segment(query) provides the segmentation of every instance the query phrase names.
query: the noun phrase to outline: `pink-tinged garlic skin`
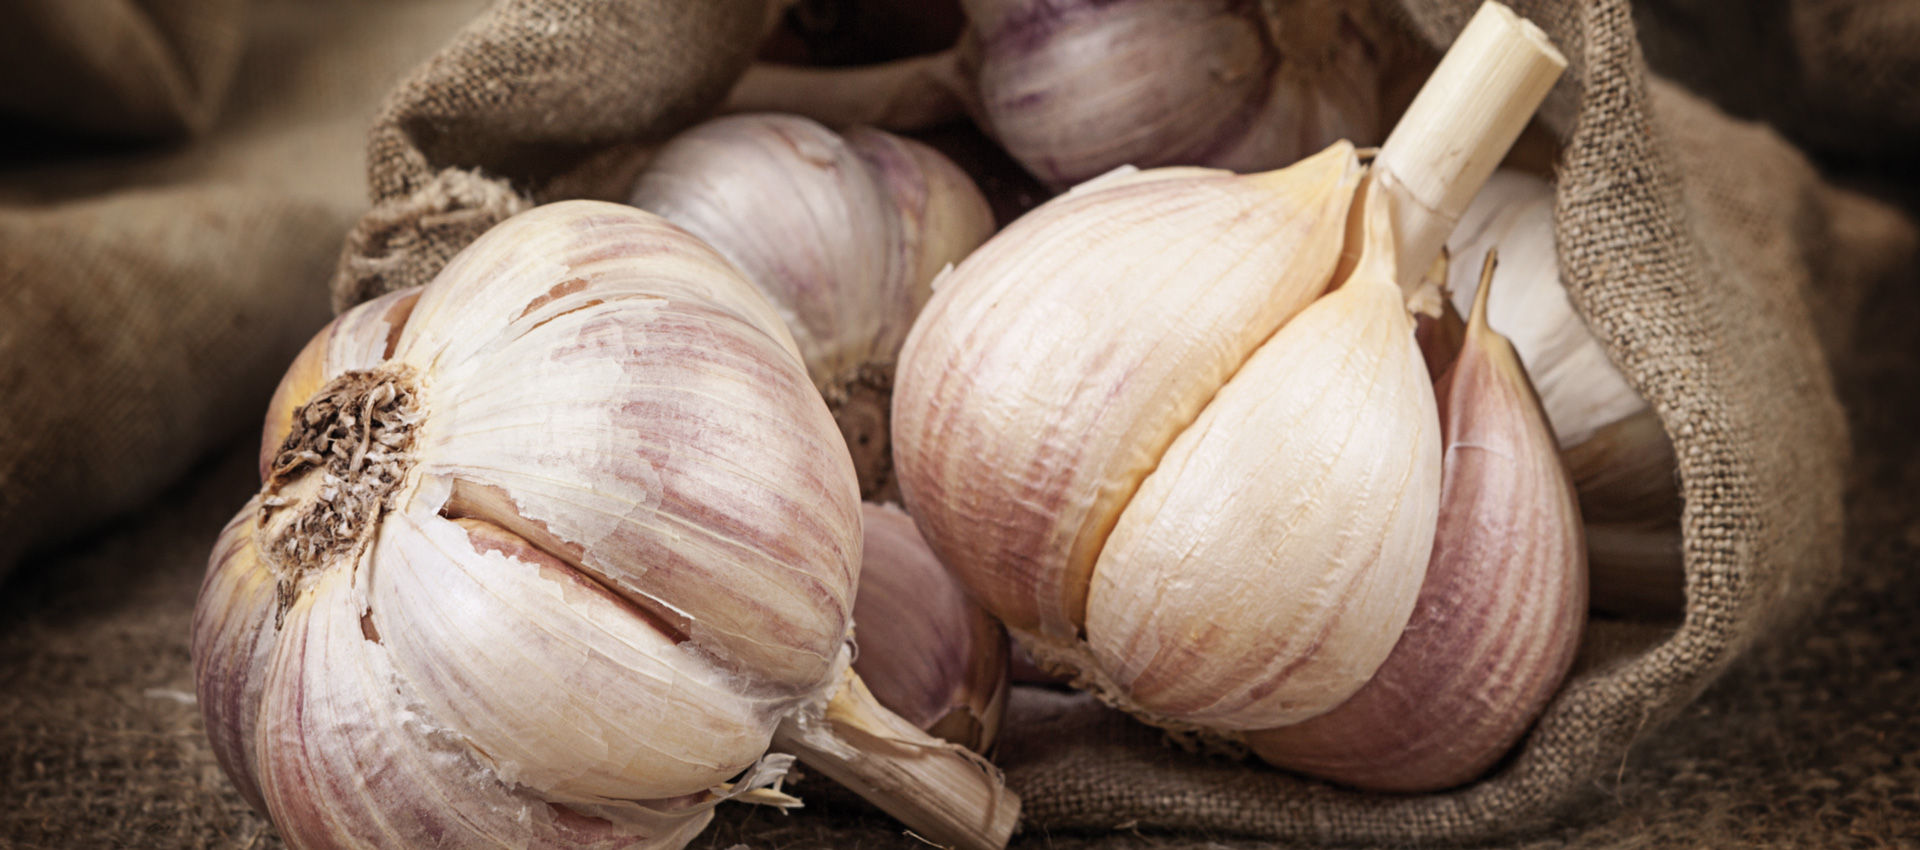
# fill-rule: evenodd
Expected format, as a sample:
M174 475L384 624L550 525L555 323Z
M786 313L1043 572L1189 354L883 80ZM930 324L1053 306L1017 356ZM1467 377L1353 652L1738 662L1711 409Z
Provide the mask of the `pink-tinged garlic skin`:
M865 534L861 577L854 610L858 651L853 667L881 704L920 728L980 753L992 748L1003 718L1009 681L1010 644L1003 627L967 596L964 589L929 549L908 514L893 505L863 504Z
M1003 230L942 280L903 348L893 402L894 462L905 500L930 546L984 605L1014 629L1071 640L1084 619L1088 577L1121 509L1164 452L1257 346L1326 287L1338 257L1340 233L1360 170L1350 145L1337 145L1287 171L1247 177L1205 169L1163 169L1096 180L1042 206Z
M1393 274L1389 242L1368 242L1368 257L1347 281L1303 310L1256 351L1170 446L1119 517L1093 571L1085 641L1109 685L1147 713L1216 729L1241 731L1297 722L1331 709L1364 685L1388 655L1412 611L1432 545L1440 486L1441 444L1431 385ZM1384 234L1384 215L1375 215L1374 232Z
M965 5L981 50L977 83L978 107L995 138L1036 177L1056 187L1070 186L1119 166L1199 165L1246 172L1285 166L1342 139L1365 145L1379 142L1379 58L1344 4L1294 4L1268 21L1260 3L1225 0L972 0Z
M1391 655L1365 687L1336 709L1297 725L1249 734L1246 740L1258 755L1276 766L1371 790L1416 792L1450 788L1479 777L1510 749L1536 718L1572 664L1585 619L1588 580L1579 506L1546 417L1510 344L1487 328L1481 311L1458 358L1436 385L1446 444L1444 482L1432 560L1413 616Z
M865 364L892 364L915 316L931 294L931 281L942 268L961 259L993 231L991 209L971 180L947 159L923 144L864 127L837 134L809 118L765 113L724 116L693 127L664 144L634 186L630 203L665 217L706 241L741 269L782 312L817 383L823 385Z
M378 509L345 548L304 552L294 529L306 512L371 480L267 453L268 485L221 535L196 610L193 650L203 709L216 755L245 796L273 819L293 847L508 846L681 848L702 828L730 783L764 756L777 723L800 706L822 702L844 669L861 542L857 487L848 454L777 313L719 254L657 217L621 205L566 201L516 216L477 240L424 289L360 305L323 330L283 385L267 424L267 444L294 446L312 409L299 388L368 385L330 426L357 442L352 469L386 469ZM387 430L355 436L349 421L380 421Z

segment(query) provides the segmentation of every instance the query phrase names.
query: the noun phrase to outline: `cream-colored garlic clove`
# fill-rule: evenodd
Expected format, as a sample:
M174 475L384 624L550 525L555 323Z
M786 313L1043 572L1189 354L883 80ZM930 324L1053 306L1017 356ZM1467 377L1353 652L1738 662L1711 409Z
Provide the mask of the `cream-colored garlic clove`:
M1325 289L1339 254L1340 234L1360 169L1351 146L1341 144L1283 171L1247 176L1206 169L1163 169L1101 178L1049 202L1011 224L945 276L904 346L893 399L894 459L904 498L929 544L981 602L1012 628L1064 638L1079 633L1095 559L1120 512L1166 449L1257 346Z
M293 846L685 846L724 798L793 803L774 788L792 757L767 752L777 733L842 701L861 538L852 464L777 312L714 250L656 216L614 204L566 201L504 221L452 260L431 285L357 306L323 330L291 368L268 413L263 490L221 534L196 608L193 652L203 711L218 760ZM942 746L929 737L914 757L880 756L908 775ZM985 788L997 787L975 762L948 758Z
M980 47L976 85L978 110L991 134L1041 181L1064 188L1119 166L1203 165L1245 172L1285 166L1342 139L1365 145L1379 142L1380 49L1367 6L1355 3L1293 3L1283 7L1209 0L1095 2L1091 0L969 0L964 3Z
M1330 709L1362 686L1387 657L1412 611L1432 547L1440 487L1441 445L1432 391L1398 287L1384 204L1376 194L1366 202L1364 254L1352 276L1298 314L1250 357L1170 446L1122 512L1094 566L1085 635L1104 677L1146 712L1222 729L1256 729L1296 722Z
M1604 346L1575 311L1559 277L1554 232L1552 189L1545 181L1523 172L1498 171L1466 212L1448 245L1458 259L1464 251L1479 255L1496 246L1503 261L1495 277L1503 297L1489 308L1490 326L1511 339L1542 400L1573 475L1586 523L1594 609L1628 616L1673 616L1682 609L1684 576L1680 527L1681 503L1672 446L1658 418L1610 359ZM1465 283L1451 292L1455 305L1471 304L1476 288L1457 258L1452 279Z
M1569 670L1584 622L1587 584L1579 508L1550 428L1512 347L1485 325L1487 293L1482 287L1461 352L1436 385L1445 449L1440 508L1431 561L1413 614L1390 656L1362 689L1333 710L1299 724L1247 734L1246 742L1262 759L1281 767L1369 790L1432 791L1464 783L1487 771L1527 729Z
M982 753L990 751L1003 721L1009 684L1009 639L997 620L966 596L964 589L937 560L907 514L895 506L869 503L862 506L865 531L861 577L854 608L857 652L853 666L880 703L913 724L941 738Z
M865 494L883 492L887 482L886 405L897 353L914 319L931 294L931 281L946 267L960 260L993 232L994 220L986 201L968 177L942 155L923 144L868 128L853 128L840 135L807 118L773 113L719 117L680 133L658 151L632 189L630 203L666 217L708 243L742 270L780 310L818 387L827 398L854 454Z

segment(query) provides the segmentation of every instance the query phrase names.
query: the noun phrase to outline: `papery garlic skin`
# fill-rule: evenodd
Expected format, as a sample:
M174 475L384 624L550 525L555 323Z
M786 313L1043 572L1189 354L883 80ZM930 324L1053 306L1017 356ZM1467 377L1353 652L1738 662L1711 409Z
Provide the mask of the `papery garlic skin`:
M1464 312L1474 300L1478 270L1468 265L1496 246L1502 259L1495 279L1501 296L1488 307L1491 328L1510 339L1538 393L1573 475L1586 523L1593 605L1600 611L1636 616L1673 616L1683 609L1684 567L1679 524L1681 504L1672 445L1656 415L1611 361L1604 346L1575 311L1558 274L1551 187L1543 180L1520 171L1498 170L1466 211L1448 244L1453 257L1451 300Z
M271 817L292 846L682 846L704 826L714 801L777 780L782 757L765 757L775 726L800 707L822 703L842 672L860 549L857 490L849 458L777 312L713 250L654 216L619 205L566 201L507 220L456 257L430 286L360 305L323 330L291 369L269 412L264 491L222 533L196 611L193 659L215 754L246 796Z
M853 665L879 701L907 721L939 737L984 754L992 748L1004 717L1009 685L1010 643L1005 631L988 613L966 596L964 589L929 549L909 516L896 506L870 503L863 504L864 541L861 577L854 609L857 654Z
M706 241L743 271L781 310L817 383L822 385L865 364L892 364L915 316L930 296L932 279L946 266L959 261L993 231L993 217L985 199L965 174L931 147L877 130L856 127L839 135L810 119L782 114L741 114L713 119L677 135L659 150L630 193L632 205L657 213Z
M1458 356L1435 385L1445 442L1444 474L1432 556L1414 613L1391 654L1364 687L1336 708L1299 724L1247 734L1246 743L1261 759L1283 768L1370 790L1414 792L1450 788L1480 776L1509 750L1531 724L1571 667L1585 620L1587 597L1586 561L1579 506L1550 428L1512 347L1486 326L1483 294Z
M1246 172L1285 166L1342 139L1364 144L1379 142L1380 52L1363 4L1265 4L1227 0L968 0L964 4L980 49L977 74L978 109L992 135L1036 177L1057 187L1070 186L1119 166L1199 165Z
M1078 634L1085 615L1086 588L1095 560L1121 510L1170 444L1260 343L1327 287L1338 253L1345 214L1361 172L1350 145L1338 145L1285 171L1247 177L1204 168L1164 169L1103 177L1049 202L1003 230L944 278L904 346L893 401L894 458L904 498L929 544L987 608L1014 629L1067 639Z

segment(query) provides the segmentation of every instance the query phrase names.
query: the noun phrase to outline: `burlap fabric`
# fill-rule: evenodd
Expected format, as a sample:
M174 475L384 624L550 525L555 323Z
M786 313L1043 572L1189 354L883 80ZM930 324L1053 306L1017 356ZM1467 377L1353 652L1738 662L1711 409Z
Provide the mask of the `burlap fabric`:
M241 50L246 0L9 0L0 16L0 122L10 133L138 140L174 138L204 132L215 122Z
M1849 442L1809 307L1816 302L1841 317L1868 280L1911 254L1912 230L1882 208L1828 188L1803 158L1771 132L1730 121L1709 105L1649 77L1626 0L1570 4L1541 1L1515 5L1549 32L1573 63L1542 115L1565 145L1557 173L1557 230L1564 275L1576 302L1672 433L1685 500L1688 612L1678 628L1599 621L1590 630L1576 671L1515 755L1488 778L1452 792L1402 797L1353 793L1233 764L1167 754L1154 734L1086 706L1062 708L1046 735L1005 749L1008 779L1025 799L1025 823L1032 829L1166 828L1321 841L1473 840L1538 828L1578 806L1638 741L1654 736L1760 636L1791 627L1817 606L1837 579L1842 530L1841 483ZM516 81L538 68L588 87L634 59L585 40L577 57L514 41L530 20L574 19L586 6L561 0L508 3L479 29L492 51L483 63L464 46L444 53L392 98L374 137L373 186L386 200L349 244L333 294L340 305L426 279L479 227L511 209L485 203L407 218L407 206L453 196L442 187L493 170L528 194L553 197L551 178L618 147L619 118L592 111L622 102L560 88L529 92ZM1448 43L1478 4L1465 0L1405 0L1397 7L1409 29L1436 49ZM458 86L491 86L537 99L508 114L468 96L445 105ZM632 142L663 126L653 101L635 103ZM415 155L428 139L469 136L444 155ZM377 252L358 236L370 232L408 234ZM463 226L436 229L458 215Z
M217 32L236 56L243 40L248 48L231 91L207 133L189 142L147 147L58 145L46 134L32 151L0 155L0 574L34 547L54 544L148 500L211 450L258 426L265 399L298 346L328 317L324 289L345 231L366 208L363 163L365 133L381 94L481 7L481 0L404 3L263 0L246 6L228 2L151 4L153 27L169 27L168 9L204 22L167 38L187 67L202 67L188 30ZM0 5L0 40L22 35L20 19L55 6L74 15L103 4L49 2ZM80 100L96 95L92 81L79 77L71 90L53 86L36 94ZM132 77L145 74L146 53L123 46ZM6 92L42 82L31 75L5 79ZM87 129L81 123L57 126L64 139ZM107 63L99 45L70 46ZM52 133L51 117L34 126ZM40 55L60 46L40 43Z
M1908 162L1920 144L1920 5L1906 0L1775 0L1759 3L1730 0L1638 0L1635 5L1646 51L1655 69L1709 96L1733 114L1767 120L1804 147L1823 153Z

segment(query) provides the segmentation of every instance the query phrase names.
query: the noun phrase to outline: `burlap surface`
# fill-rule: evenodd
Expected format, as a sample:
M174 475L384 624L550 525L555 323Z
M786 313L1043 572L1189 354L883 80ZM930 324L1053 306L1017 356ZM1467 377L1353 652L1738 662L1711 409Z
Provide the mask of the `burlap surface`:
M1907 163L1920 143L1920 4L1899 0L1635 0L1647 53L1655 69L1709 96L1733 114L1767 120L1804 147L1823 152Z
M0 574L32 547L59 541L147 500L232 435L257 427L264 400L298 346L328 317L323 289L346 229L367 206L362 172L364 136L381 93L479 9L479 0L386 4L274 0L249 6L247 33L220 33L248 51L217 121L203 137L182 145L104 150L47 147L0 156ZM0 7L0 40L20 36L16 15L57 4L50 2ZM238 6L218 2L192 7L199 15L227 12L220 25L239 27ZM38 90L79 100L95 97L89 82ZM156 4L153 26L168 25L160 7L187 9L192 4ZM182 34L183 62L198 42ZM8 87L40 82L8 77Z
M215 121L241 53L247 0L10 0L0 14L0 123L12 138L24 134L65 138L162 139L205 132Z

